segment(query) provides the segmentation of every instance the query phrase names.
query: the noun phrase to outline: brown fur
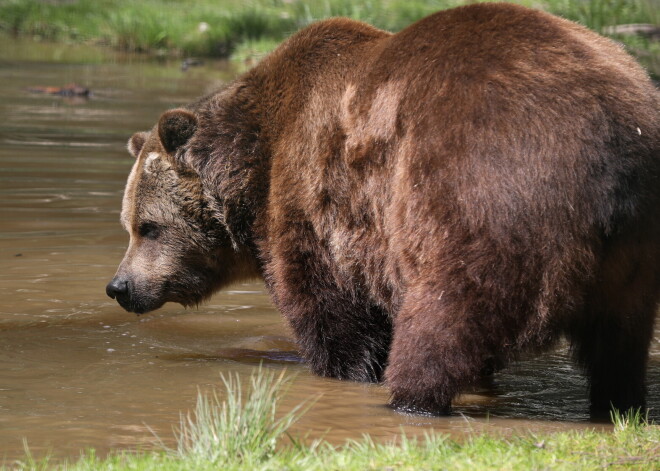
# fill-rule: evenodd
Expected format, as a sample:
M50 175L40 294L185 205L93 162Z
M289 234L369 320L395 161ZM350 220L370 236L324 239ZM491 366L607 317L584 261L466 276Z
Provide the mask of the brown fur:
M388 380L394 407L446 414L454 396L490 366L504 364L523 350L547 348L563 333L571 340L576 358L590 376L593 411L643 406L645 369L660 290L660 96L641 68L614 43L570 22L537 11L506 4L478 4L437 13L394 35L351 20L333 19L317 23L296 34L258 65L225 89L190 106L182 116L195 116L195 131L167 153L170 167L192 175L188 203L203 205L204 220L173 231L171 246L192 241L202 249L196 258L177 257L165 270L150 268L156 286L168 286L181 278L186 286L205 283L187 296L170 296L161 289L158 301L196 302L234 277L225 274L237 265L242 275L251 266L244 254L252 254L277 306L291 324L304 356L319 375L367 381ZM127 226L137 226L154 204L175 226L194 212L175 199L163 207L143 194L163 195L166 185L141 173L130 181L123 209L134 214ZM198 264L214 266L203 280L188 275ZM142 250L130 247L124 265Z
M197 304L225 285L245 278L257 276L255 262L243 252L232 248L216 217L212 202L205 194L199 175L178 161L165 148L164 142L171 143L185 136L189 137L196 124L195 116L185 110L176 110L165 113L152 133L136 133L129 141L128 148L136 160L125 190L121 220L130 237L129 247L113 281L109 284L107 292L127 310L139 313L155 310L169 301L186 305Z

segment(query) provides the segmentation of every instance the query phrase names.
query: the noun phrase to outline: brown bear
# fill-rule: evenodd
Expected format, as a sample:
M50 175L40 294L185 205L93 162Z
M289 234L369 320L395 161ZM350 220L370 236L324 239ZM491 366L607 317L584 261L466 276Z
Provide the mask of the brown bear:
M343 379L387 382L395 409L446 414L454 397L489 368L501 366L523 351L546 349L564 335L570 341L576 360L588 374L593 412L644 406L646 365L660 293L660 95L643 70L617 44L571 22L538 11L507 4L474 4L436 13L394 35L348 19L329 19L304 28L231 85L185 108L166 112L151 132L133 135L128 148L137 159L126 185L121 221L131 236L128 251L106 292L128 310L142 314L171 301L193 306L230 282L261 274L276 306L288 320L305 359L316 374Z

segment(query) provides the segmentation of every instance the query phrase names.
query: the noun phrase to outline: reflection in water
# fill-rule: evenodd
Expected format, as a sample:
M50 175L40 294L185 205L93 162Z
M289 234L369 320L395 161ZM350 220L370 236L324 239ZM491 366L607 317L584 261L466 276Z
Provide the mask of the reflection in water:
M101 453L112 448L145 446L154 442L149 427L167 441L181 412L193 406L197 392L220 385L219 373L239 372L246 379L258 363L277 370L285 368L295 379L284 404L285 410L311 398L318 400L293 431L339 442L369 433L379 440L399 433L418 434L431 429L458 434L478 430L552 430L595 426L588 422L585 383L568 360L565 348L515 365L459 398L454 417L436 418L400 415L386 408L387 388L313 377L301 362L290 336L260 283L246 284L215 296L210 304L188 312L176 304L140 318L122 311L103 291L121 259L128 239L118 224L122 190L133 159L125 151L125 141L135 131L149 129L163 110L180 105L218 86L232 74L219 63L182 72L177 64L157 64L111 55L105 63L80 63L86 52L63 63L50 63L31 49L31 61L17 61L5 55L22 49L2 46L0 59L0 261L0 457L9 460L21 456L23 436L37 456L51 448L56 456L76 457L80 448L93 447ZM31 94L24 89L32 84L62 84L77 82L91 89L94 95L87 101L69 101L61 97ZM649 400L656 420L660 406L660 352L656 341L651 359Z

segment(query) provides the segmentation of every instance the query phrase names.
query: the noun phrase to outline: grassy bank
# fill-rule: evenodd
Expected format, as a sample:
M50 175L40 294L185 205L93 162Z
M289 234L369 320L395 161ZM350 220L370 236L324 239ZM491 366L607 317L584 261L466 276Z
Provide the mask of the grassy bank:
M304 406L283 416L276 413L277 403L287 386L283 376L261 370L251 377L249 390L243 394L237 377L224 380L223 401L214 394L200 396L195 410L183 416L176 432L177 446L169 449L163 445L161 451L138 453L118 452L104 459L97 458L90 450L76 462L55 464L46 459L35 460L27 452L25 460L10 464L11 469L122 470L354 470L409 470L426 469L479 470L527 470L621 469L660 470L660 427L648 424L637 414L615 417L615 430L611 433L590 431L521 436L510 438L476 434L461 443L443 435L431 434L420 440L399 437L387 444L378 444L367 437L336 448L323 441L304 443L288 435L287 429L304 410Z
M332 16L345 16L365 21L383 29L395 31L432 12L466 3L462 0L329 0L317 1L283 0L145 0L138 2L130 0L0 0L0 30L9 34L53 41L90 42L109 45L122 50L189 56L210 56L225 57L235 54L242 57L251 52L265 52L291 33L316 20ZM613 25L637 23L660 24L660 0L518 0L517 3L538 7L584 24L597 31L606 32ZM660 52L649 40L641 36L627 35L622 38L639 52L654 54Z

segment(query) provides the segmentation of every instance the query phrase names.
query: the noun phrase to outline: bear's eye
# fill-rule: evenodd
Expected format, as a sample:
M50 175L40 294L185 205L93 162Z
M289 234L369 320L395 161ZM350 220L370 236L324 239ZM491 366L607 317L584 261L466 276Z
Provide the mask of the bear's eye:
M141 237L153 240L157 239L160 234L160 228L155 224L150 222L141 223L138 229L138 232Z

